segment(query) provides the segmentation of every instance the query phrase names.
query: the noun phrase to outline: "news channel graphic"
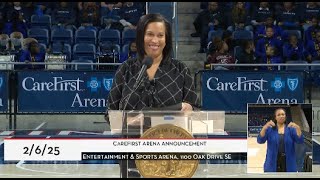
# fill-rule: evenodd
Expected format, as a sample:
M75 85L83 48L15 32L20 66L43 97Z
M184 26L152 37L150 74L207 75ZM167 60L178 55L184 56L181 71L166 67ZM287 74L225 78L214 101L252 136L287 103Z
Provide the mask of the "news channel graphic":
M298 126L301 130L302 134L301 139L296 138L290 141L294 143L291 147L295 152L290 157L295 156L296 159L295 164L297 172L312 172L312 162L314 158L313 153L312 128L312 104L299 103L297 104L247 104L248 136L248 151L247 155L248 159L247 164L247 173L264 173L264 164L266 160L268 144L268 140L271 141L273 138L271 136L264 140L258 137L264 125L270 121L276 124L275 117L275 111L280 109L284 110L285 116L285 125L288 126L291 122ZM292 132L286 129L285 128L284 134L285 140L289 140L287 136L295 133L289 133ZM274 146L270 145L274 143L269 142L270 146L268 151L271 151L271 149L276 149L275 151L279 150ZM275 136L284 132L279 131ZM285 148L289 149L288 145L285 145ZM287 157L288 152L284 150ZM289 165L290 169L294 166Z
M177 159L187 158L203 160L243 160L240 158L246 157L247 149L247 139L218 139L137 139L93 138L81 139L83 138L26 138L4 138L4 161L18 161L22 160L27 161L70 161L93 160L120 160L117 158L130 158L133 156L134 159L143 158L153 158L154 160L162 158L179 158ZM121 155L131 153L128 157Z
M203 161L209 160L207 161L214 160L244 160L245 154L247 153L137 153L133 152L119 153L94 152L82 152L81 155L83 161L92 160L205 160Z

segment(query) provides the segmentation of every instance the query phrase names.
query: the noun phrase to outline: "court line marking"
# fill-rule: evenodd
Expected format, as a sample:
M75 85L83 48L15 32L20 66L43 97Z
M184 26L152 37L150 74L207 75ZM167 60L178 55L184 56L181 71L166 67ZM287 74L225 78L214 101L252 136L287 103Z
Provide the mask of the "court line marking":
M4 140L0 142L0 147L3 143L4 144ZM7 136L9 137L4 137L7 138L11 138L13 136Z
M23 169L24 168L20 166L26 161L22 160L20 161L16 164L17 169L18 168L19 168ZM48 122L44 122L42 123L33 130L38 130ZM50 136L48 136L45 138L50 138Z

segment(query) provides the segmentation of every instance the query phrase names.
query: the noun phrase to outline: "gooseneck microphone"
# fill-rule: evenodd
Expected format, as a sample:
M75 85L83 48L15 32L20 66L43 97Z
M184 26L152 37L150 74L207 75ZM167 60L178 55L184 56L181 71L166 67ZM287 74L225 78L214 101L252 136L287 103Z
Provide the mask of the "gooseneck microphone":
M132 95L139 87L142 81L142 79L143 75L148 68L150 68L153 62L153 59L150 57L148 56L144 58L142 62L142 67L137 77L134 86L133 84L133 88L129 95L127 97L125 101L124 105L122 109L123 110L122 117L122 132L124 132L124 128L126 127L127 122L125 117L125 113L124 113Z
M151 57L147 56L142 62L143 65L139 73L135 83L133 87L133 91L136 91L139 86L140 86L143 75L147 69L149 69L153 63L153 59Z
M153 63L153 59L150 57L148 56L143 59L142 64L141 70L139 72L132 90L125 100L125 103L122 109L122 138L128 138L129 136L129 129L127 123L127 117L125 113L126 108L130 99L130 98L134 92L138 89L142 81L142 79L143 75L148 68L150 68ZM120 161L119 163L121 167L120 168L120 178L128 178L126 177L122 177L122 171L126 171L128 173L127 171L129 170L128 167L128 160L124 160L126 161ZM129 175L124 175L127 176Z

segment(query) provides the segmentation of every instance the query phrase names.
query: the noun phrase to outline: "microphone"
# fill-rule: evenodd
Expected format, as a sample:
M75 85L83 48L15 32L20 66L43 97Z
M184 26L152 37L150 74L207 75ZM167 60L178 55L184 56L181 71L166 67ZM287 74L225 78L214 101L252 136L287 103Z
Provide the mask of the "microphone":
M149 68L150 68L153 62L153 59L151 57L147 56L142 62L143 65L139 73L135 83L133 87L133 91L134 91L140 86L141 80L145 71Z
M122 127L121 136L124 138L128 138L129 136L129 128L127 124L127 119L125 111L128 103L132 95L137 89L140 86L143 75L148 68L150 68L153 62L153 60L152 58L147 56L144 60L143 58L142 64L143 64L141 69L139 73L135 83L133 87L133 89L127 97L128 97L126 100L122 110ZM120 162L120 166L121 166L125 165L127 167L119 167L125 169L125 171L129 171L127 169L128 167L124 164L128 164L128 160L125 160L125 162L121 161ZM122 178L122 171L120 168L120 178ZM131 129L131 131L133 134L137 134L133 132L132 132L135 129Z
M126 98L125 103L122 109L123 113L122 114L122 133L126 132L124 130L124 128L128 125L126 125L127 123L125 115L125 111L129 101L132 95L137 89L140 85L142 81L141 80L146 69L150 68L153 62L153 60L152 58L147 56L142 62L143 65L139 73L135 83L133 87L133 89L127 97L127 100Z

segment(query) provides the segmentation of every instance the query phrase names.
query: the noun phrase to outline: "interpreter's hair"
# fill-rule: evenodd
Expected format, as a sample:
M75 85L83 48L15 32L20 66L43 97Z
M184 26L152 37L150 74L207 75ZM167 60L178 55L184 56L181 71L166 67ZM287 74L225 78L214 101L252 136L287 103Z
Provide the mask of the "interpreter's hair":
M173 50L172 41L172 30L170 22L164 18L161 14L146 14L148 15L143 15L140 19L137 25L136 32L136 43L138 56L142 59L143 59L146 54L144 44L144 37L146 29L149 23L156 22L163 22L165 26L165 38L166 44L163 50L163 60L167 60L171 58Z

